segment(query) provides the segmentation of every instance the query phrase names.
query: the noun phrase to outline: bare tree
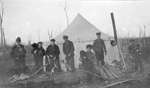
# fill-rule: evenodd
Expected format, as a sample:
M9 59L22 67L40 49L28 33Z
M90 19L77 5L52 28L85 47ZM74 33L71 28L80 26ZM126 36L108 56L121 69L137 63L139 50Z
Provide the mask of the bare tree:
M4 8L3 3L4 2L0 1L1 6L0 19L0 26L1 38L1 46L5 46L6 44L5 35L3 25L4 13Z
M66 19L66 23L68 27L69 24L69 20L67 8L67 0L65 0L64 13L65 11Z
M53 36L53 31L52 29L50 33L48 28L48 34L49 42L50 40Z

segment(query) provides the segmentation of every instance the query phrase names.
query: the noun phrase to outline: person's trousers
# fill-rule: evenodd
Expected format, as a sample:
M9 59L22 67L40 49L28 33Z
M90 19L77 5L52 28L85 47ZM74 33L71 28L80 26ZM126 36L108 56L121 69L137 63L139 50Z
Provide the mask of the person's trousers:
M104 56L104 54L99 52L95 52L97 61L97 63L98 65L100 61L101 63L101 65L105 65Z
M55 64L58 71L61 71L61 67L59 59L59 56L56 56L56 60L55 58L54 63Z
M18 74L25 73L25 69L26 67L25 62L25 58L24 57L20 57L20 58L14 60L15 66L15 74Z
M48 63L49 61L48 70L48 71L52 71L53 67L55 70L55 71L59 71L57 72L61 71L61 67L59 59L59 56L53 56L55 57L51 57L47 58L49 59Z
M35 58L34 56L35 65L36 71L38 69L42 66L43 58L42 56L38 57L37 55Z
M74 61L74 55L70 56L66 56L67 67L67 71L68 70L74 71L75 70Z
M136 58L135 59L135 70L141 72L143 71L143 64L141 60L139 59L142 59L138 57Z

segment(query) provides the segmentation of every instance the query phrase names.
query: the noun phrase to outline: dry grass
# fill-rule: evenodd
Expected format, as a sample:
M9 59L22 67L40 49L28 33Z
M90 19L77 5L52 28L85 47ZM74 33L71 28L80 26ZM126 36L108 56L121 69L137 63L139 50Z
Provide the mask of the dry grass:
M6 73L7 73L9 69L13 66L13 62L10 56L9 57L9 53L11 49L12 48L9 47L5 48L1 48L0 51L1 52L4 54L0 55L0 84L3 84L7 82L8 76ZM141 44L142 45L143 55L142 53L142 58L145 64L146 63L148 65L150 60L149 56L150 57L149 51L150 53L150 39L146 39L148 38L144 39L146 40L136 39L136 42ZM127 39L124 39L120 40L120 42L121 50L125 58L126 63L128 67L128 70L129 68L132 72L132 62L129 60L131 59L129 54L127 48L129 44L129 40ZM31 51L31 47L27 46L26 45L27 52L28 50L26 60L28 66L34 65L33 57L32 56L30 52ZM128 86L127 84L118 85L122 87L120 87L116 86L118 87L111 87L114 88L141 88L143 87L137 87L137 86L135 87L133 86L139 84L139 82L135 83L137 82L134 83L132 83ZM80 50L85 49L84 46L90 42L86 42L88 43L82 43L77 45L79 46L76 46L78 50L76 52L77 54ZM58 85L60 86L55 88L61 88L59 87L66 88L71 88L71 86L69 86L69 87L65 85L62 86ZM51 86L49 84L45 83L42 85L47 85ZM141 85L148 85L148 83L146 84L141 83L143 84ZM93 87L90 88L94 88L95 87L91 85L93 84L89 85ZM149 69L149 66L147 66L146 69ZM146 79L147 81L145 82L150 82L148 81L150 80ZM38 85L39 84L34 84L34 86L36 85ZM145 87L143 88L148 88L149 87ZM36 88L39 88L37 86L36 87ZM125 86L125 87L122 86L126 85ZM29 87L27 88L31 88L31 87ZM41 88L41 86L39 87L40 88ZM35 87L32 87L33 88L35 88ZM144 40L144 44L143 42ZM148 72L150 72L149 70ZM52 85L54 85L53 83ZM47 88L46 86L45 88ZM108 43L109 45L109 42Z

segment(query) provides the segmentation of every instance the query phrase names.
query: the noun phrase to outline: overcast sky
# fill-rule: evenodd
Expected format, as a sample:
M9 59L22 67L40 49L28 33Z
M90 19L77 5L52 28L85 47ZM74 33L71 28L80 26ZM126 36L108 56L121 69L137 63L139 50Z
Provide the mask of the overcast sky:
M3 0L5 10L3 28L4 26L7 42L12 44L17 36L21 36L23 41L26 42L30 40L34 42L39 40L43 41L47 41L48 39L48 30L53 31L54 35L55 36L62 32L66 27L66 20L64 10L64 6L65 0ZM150 14L149 10L150 6L150 2L147 0L121 0L123 1L115 0L104 0L106 1L98 0L67 0L67 7L69 19L69 22L71 22L77 14L77 13L81 13L87 20L93 24L103 32L109 34L109 35L113 35L113 31L111 23L110 14L110 12L114 12L118 34L123 37L128 35L133 36L138 36L139 34L139 29L144 29L144 25L145 25L146 35L150 35L150 30L148 30L150 27Z

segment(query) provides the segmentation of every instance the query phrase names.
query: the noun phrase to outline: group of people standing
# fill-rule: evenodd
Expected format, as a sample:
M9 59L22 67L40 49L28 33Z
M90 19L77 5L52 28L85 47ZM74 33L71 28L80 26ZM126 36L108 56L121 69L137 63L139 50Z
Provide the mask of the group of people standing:
M38 69L43 66L43 57L46 56L50 62L50 67L49 65L50 70L55 66L57 70L58 71L62 71L60 63L60 51L59 46L55 43L55 39L51 39L50 41L50 45L46 48L46 51L43 47L43 43L41 42L36 43L32 44L33 49L32 50L31 52L34 57L35 67L37 69ZM104 65L105 64L104 60L104 56L107 52L106 51L105 43L104 42L101 38L101 33L99 32L100 33L96 33L97 37L98 38L94 41L93 45L90 45L90 44L86 46L87 50L85 53L87 57L91 57L90 61L92 60L93 56L96 56L97 62L96 64L100 64ZM21 44L21 39L19 36L16 40L16 44L13 47L11 51L11 55L14 61L16 69L16 74L18 74L25 73L25 69L26 65L25 62L26 54L26 50L24 46L24 45ZM64 35L63 38L64 41L63 46L63 53L65 54L65 58L67 71L75 71L74 58L74 52L75 50L73 42L71 41L67 35ZM93 49L94 51L94 53L90 51ZM81 57L81 52L80 55Z
M86 51L82 50L80 52L80 61L82 62L82 66L84 70L95 73L94 72L96 68L97 67L101 67L105 66L105 62L104 58L107 53L107 50L103 39L101 39L101 34L100 32L96 33L97 39L93 41L93 44L90 44L86 45ZM52 71L53 68L55 68L55 71L61 72L62 71L60 63L60 51L59 46L55 43L55 39L51 39L50 41L50 45L46 48L46 51L43 47L43 43L41 42L36 43L32 44L32 48L33 48L31 52L34 58L35 65L35 69L37 70L43 67L43 57L47 57L45 61L49 62L46 70ZM19 37L17 37L16 42L17 43L13 46L10 54L13 59L15 66L15 74L19 75L18 76L23 74L26 72L27 68L25 61L26 56L27 52L24 46L24 45L21 44L21 38ZM71 72L75 71L74 57L74 53L75 49L73 42L71 41L67 35L64 35L63 38L64 41L62 49L63 49L63 53L65 54L65 64L67 71L71 71ZM142 61L140 60L141 56L140 58L141 53L139 45L134 43L134 41L132 41L132 43L128 48L129 52L134 59L135 57L135 69L138 70L142 71ZM111 45L115 47L116 43L115 41L111 41Z

